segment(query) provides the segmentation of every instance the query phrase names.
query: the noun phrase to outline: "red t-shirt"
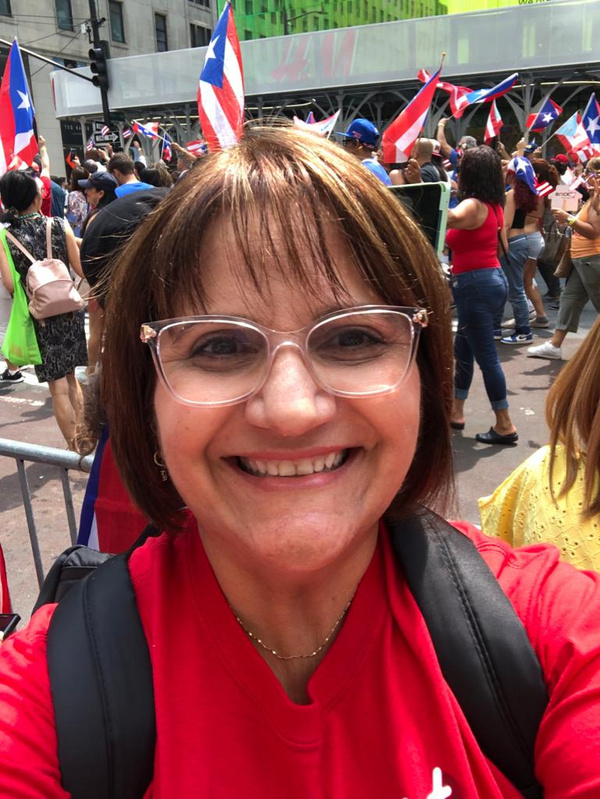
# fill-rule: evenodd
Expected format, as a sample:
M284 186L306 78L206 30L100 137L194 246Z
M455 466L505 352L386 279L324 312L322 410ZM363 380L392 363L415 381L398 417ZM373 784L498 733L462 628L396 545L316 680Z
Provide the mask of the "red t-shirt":
M486 203L488 211L486 219L480 227L472 230L450 229L446 235L446 242L452 253L452 273L456 274L479 269L500 267L498 256L498 230L502 228L504 218L502 206Z
M518 793L481 753L454 698L443 679L423 619L405 584L384 533L337 638L309 682L310 705L294 705L237 623L219 587L192 523L186 535L153 539L131 556L131 573L152 657L158 734L154 778L145 799L231 799L240 797L305 799L517 799ZM514 551L498 540L488 539L468 525L463 525L509 596L524 623L542 665L551 700L540 728L536 749L537 774L548 799L597 799L600 792L600 577L558 562L558 550L540 545ZM45 658L46 629L54 606L41 609L28 628L0 647L0 796L15 799L68 799L60 787L53 716Z
M52 217L51 210L52 199L51 182L50 177L44 176L40 176L43 185L42 198L41 211L44 216L48 217Z

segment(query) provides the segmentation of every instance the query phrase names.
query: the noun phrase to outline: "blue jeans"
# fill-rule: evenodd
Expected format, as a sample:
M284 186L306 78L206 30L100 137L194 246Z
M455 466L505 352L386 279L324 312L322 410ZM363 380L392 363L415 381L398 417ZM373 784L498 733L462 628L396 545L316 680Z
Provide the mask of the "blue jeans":
M452 291L458 317L458 327L454 343L455 363L455 398L465 400L468 395L474 372L474 360L481 369L487 394L493 410L503 410L508 408L506 381L498 356L494 336L494 321L501 314L505 304L508 291L507 280L502 270L498 268L488 268L452 275Z
M515 320L515 334L531 334L528 305L524 287L524 265L529 255L529 247L527 235L523 234L509 240L508 259L504 255L501 259L501 264L508 281L508 298L512 306Z

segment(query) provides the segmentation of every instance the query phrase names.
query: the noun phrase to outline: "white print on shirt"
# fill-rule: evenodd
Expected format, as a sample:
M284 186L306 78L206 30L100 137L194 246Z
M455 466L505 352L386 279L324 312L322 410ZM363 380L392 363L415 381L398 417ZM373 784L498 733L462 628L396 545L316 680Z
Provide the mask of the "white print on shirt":
M448 786L443 786L443 775L441 769L437 767L433 769L432 776L432 792L425 799L449 799L452 795L452 789ZM407 799L407 797L403 798Z

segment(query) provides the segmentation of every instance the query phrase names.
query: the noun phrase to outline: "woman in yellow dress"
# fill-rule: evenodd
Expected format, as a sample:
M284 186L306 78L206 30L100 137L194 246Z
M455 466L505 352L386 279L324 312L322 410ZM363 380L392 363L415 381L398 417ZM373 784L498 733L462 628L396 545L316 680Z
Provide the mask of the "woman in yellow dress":
M550 443L535 452L523 463L489 496L479 500L483 532L489 535L495 535L515 546L543 543L554 543L561 551L563 558L578 568L600 571L600 316L575 355L564 368L550 389L546 405L546 415L550 431Z

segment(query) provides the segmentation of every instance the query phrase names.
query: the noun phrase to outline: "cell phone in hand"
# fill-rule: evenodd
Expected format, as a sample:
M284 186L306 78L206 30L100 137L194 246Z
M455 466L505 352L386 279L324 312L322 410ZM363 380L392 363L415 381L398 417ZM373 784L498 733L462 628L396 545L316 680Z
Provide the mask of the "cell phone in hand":
M20 616L18 614L11 613L7 614L0 614L0 642L8 637L16 628L20 620Z

